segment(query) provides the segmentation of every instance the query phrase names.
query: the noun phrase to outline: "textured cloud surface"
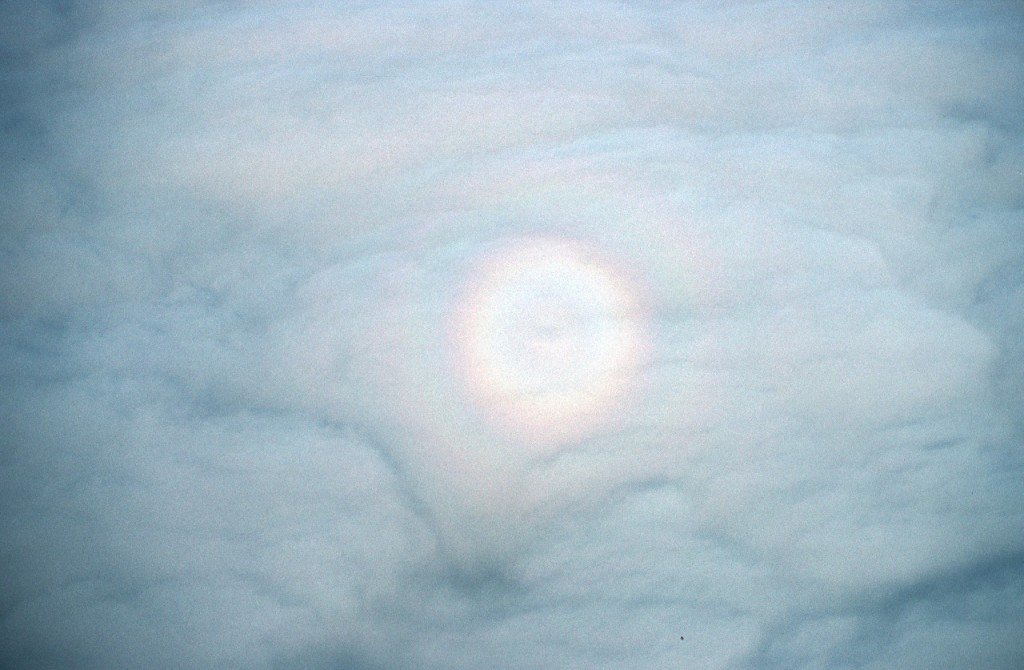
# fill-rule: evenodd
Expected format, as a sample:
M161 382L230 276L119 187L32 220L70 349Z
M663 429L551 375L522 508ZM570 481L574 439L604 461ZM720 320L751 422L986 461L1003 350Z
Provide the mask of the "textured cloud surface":
M0 666L16 668L343 668L357 670L524 668L1018 668L1024 665L1024 54L1024 13L1016 3L779 2L385 3L40 3L11 1L2 6L0 234Z

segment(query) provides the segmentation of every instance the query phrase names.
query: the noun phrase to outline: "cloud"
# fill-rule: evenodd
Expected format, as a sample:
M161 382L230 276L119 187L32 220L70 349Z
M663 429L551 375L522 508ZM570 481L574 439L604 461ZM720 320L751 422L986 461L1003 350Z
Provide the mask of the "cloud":
M656 3L362 4L326 9L306 4L8 3L5 10L0 253L0 541L7 578L0 592L0 657L8 667L638 668L1017 667L1022 661L1024 364L1024 293L1020 11L1010 2L963 7L890 3Z

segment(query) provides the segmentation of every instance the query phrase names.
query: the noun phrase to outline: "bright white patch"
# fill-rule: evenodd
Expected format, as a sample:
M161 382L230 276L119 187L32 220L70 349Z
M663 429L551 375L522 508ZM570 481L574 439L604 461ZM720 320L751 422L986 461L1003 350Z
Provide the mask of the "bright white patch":
M474 264L457 306L454 329L458 366L472 401L495 429L532 445L552 445L585 436L612 417L634 385L636 369L646 349L635 291L613 265L579 242L558 239L530 238L503 246L485 255Z

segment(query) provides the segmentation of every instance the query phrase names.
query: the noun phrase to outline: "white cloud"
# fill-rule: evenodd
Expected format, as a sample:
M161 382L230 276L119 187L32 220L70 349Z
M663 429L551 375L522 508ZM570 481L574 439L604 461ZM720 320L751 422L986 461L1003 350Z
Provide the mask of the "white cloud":
M1021 661L1022 512L1022 176L1020 11L1013 5L666 3L345 5L192 3L186 8L112 2L88 8L11 3L6 53L0 269L0 433L3 439L0 533L9 578L0 592L0 646L10 667L350 667L354 668L619 667L1013 667Z

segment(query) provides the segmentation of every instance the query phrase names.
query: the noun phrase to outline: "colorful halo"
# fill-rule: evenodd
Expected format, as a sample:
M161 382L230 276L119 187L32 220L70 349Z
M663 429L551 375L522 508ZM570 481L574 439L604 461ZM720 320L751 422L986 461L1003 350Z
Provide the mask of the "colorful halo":
M452 326L456 366L470 400L490 426L510 437L532 445L558 444L583 437L613 418L632 390L647 348L641 302L628 275L587 245L573 240L533 237L509 242L489 250L473 263L457 299Z

